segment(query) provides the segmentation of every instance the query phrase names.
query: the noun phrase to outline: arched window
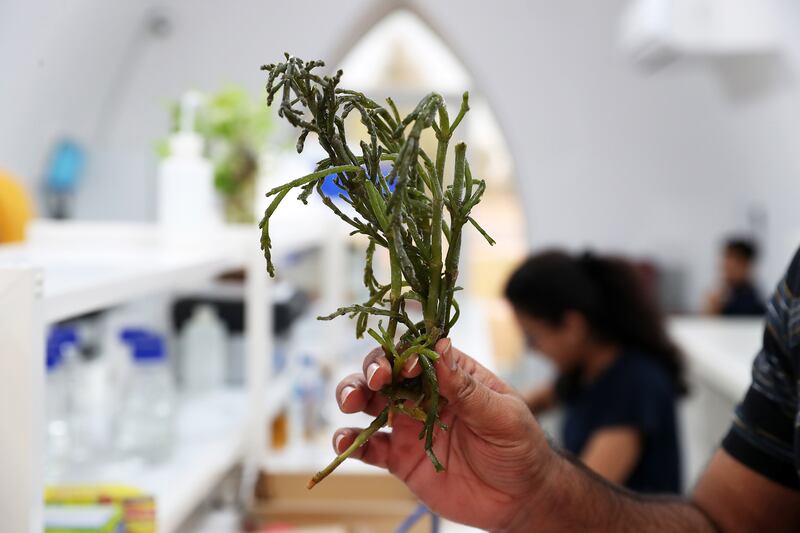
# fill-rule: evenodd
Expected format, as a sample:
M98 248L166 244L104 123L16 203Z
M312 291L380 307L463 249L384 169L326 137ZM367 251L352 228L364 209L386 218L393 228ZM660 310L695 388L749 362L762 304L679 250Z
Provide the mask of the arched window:
M462 255L462 277L460 283L470 297L478 298L487 309L486 316L491 320L496 354L499 359L519 353L521 342L513 329L510 312L502 300L502 290L509 273L523 257L527 249L526 228L522 206L516 190L513 160L501 129L487 101L480 92L480 87L454 53L416 14L406 9L398 9L389 13L357 40L338 65L344 72L342 85L365 93L376 101L383 101L388 95L393 98L402 112L409 112L425 94L434 91L442 95L451 109L456 110L460 104L462 92L469 89L471 111L456 136L468 143L468 154L474 174L487 181L487 192L474 215L496 240L498 245L492 247L475 234L466 242ZM351 114L346 130L353 135L366 137L366 131L355 114ZM422 146L431 153L435 153L435 138L422 138ZM508 339L501 344L497 339Z

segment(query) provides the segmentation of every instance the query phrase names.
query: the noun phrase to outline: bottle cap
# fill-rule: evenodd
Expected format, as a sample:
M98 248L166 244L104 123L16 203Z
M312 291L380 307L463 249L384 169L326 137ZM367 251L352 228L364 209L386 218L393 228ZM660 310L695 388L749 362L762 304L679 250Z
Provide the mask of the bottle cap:
M164 361L165 357L164 341L161 337L154 335L149 335L136 338L133 342L133 358L136 363L152 363Z
M62 343L60 342L51 340L47 342L46 355L46 368L48 372L52 372L60 366L63 361Z
M52 371L59 367L63 362L64 358L63 349L65 345L76 344L78 340L77 330L73 327L63 326L58 326L51 329L48 335L46 346L46 367L48 371Z
M136 339L149 336L152 333L143 328L135 327L129 327L121 330L119 334L119 338L124 342L129 344L133 343Z
M49 331L48 342L73 343L77 343L78 337L76 328L69 326L56 326Z

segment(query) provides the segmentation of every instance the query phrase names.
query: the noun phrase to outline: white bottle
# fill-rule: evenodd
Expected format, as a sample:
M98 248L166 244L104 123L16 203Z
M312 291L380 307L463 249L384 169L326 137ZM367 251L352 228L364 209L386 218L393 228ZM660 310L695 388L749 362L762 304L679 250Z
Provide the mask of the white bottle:
M169 156L162 160L159 167L158 184L158 220L170 237L193 240L193 236L201 236L203 231L221 227L221 215L218 196L215 190L212 165L203 155L203 139L195 130L195 121L198 109L202 101L202 96L195 92L187 92L181 100L180 119L180 128L169 140Z
M138 337L131 342L134 364L126 389L126 394L119 415L119 426L117 436L117 451L126 457L133 457L150 462L157 462L168 456L174 437L175 392L169 365L166 358L163 338L153 335Z
M184 390L191 394L203 394L218 390L225 384L228 356L227 348L228 344L226 327L218 317L214 309L209 305L199 305L194 308L191 318L185 325L180 337L180 373Z

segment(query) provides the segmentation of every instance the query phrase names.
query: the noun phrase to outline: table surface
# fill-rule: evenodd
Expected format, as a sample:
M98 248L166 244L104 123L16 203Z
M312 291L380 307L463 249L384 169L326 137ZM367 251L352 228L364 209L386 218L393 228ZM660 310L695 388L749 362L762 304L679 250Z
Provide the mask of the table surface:
M673 338L683 350L689 363L689 369L701 379L733 401L738 401L743 396L750 384L752 363L761 348L764 319L751 318L673 317L669 321L669 331Z

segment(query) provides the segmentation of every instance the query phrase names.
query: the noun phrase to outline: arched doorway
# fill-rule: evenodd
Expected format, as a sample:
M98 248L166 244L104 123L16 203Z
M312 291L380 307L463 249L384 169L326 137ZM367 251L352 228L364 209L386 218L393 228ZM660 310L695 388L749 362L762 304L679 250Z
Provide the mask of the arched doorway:
M525 216L516 186L514 164L508 144L487 100L465 66L447 45L418 14L401 6L386 13L369 30L354 41L336 66L344 71L342 85L365 93L376 101L382 101L389 95L397 103L401 113L410 111L424 95L432 91L442 94L450 108L457 109L463 90L470 90L470 112L459 134L469 147L468 154L474 173L487 181L487 191L481 204L476 208L475 216L498 243L493 247L476 235L467 242L462 255L462 277L460 283L471 297L480 300L490 324L495 354L499 362L513 362L521 351L523 342L514 328L510 312L502 298L502 289L510 272L527 252ZM354 113L346 127L357 143L368 135ZM421 141L431 154L435 152L435 140L432 136Z

